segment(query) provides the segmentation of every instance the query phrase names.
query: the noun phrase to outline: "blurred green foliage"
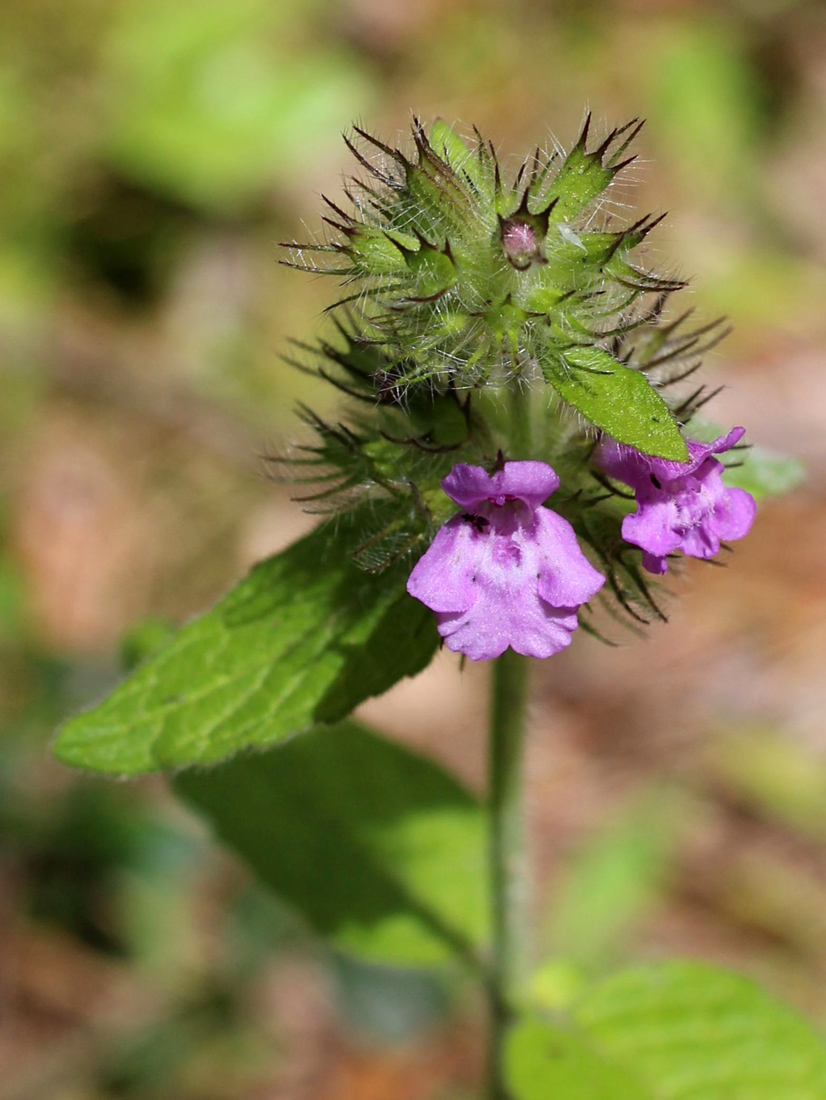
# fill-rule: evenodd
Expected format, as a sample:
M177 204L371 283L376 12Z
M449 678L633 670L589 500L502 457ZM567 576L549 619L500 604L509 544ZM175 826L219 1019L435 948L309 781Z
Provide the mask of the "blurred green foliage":
M112 986L124 980L137 1006L105 1026L86 1027L80 1006L61 1016L66 1036L88 1035L88 1046L50 1063L34 990L11 1003L38 1045L37 1068L10 1069L3 1084L12 1100L44 1094L62 1100L226 1100L271 1079L274 1061L289 1059L251 993L265 968L293 958L320 958L291 914L250 887L156 785L131 789L71 776L47 759L51 731L68 713L100 696L115 679L121 635L135 614L153 617L123 643L128 664L164 643L163 620L193 613L236 572L237 525L272 493L254 480L253 458L310 383L278 362L285 335L306 336L329 300L318 287L278 270L273 242L319 224L315 191L336 192L345 155L338 133L358 117L382 132L407 129L409 111L476 123L514 153L551 127L562 142L575 135L585 102L609 122L646 114L644 178L655 201L674 211L656 246L697 280L696 303L708 316L727 311L737 319L733 354L784 354L788 336L821 331L824 282L817 213L777 170L788 158L819 165L814 137L824 29L822 5L804 0L731 0L722 4L560 0L506 5L470 0L439 4L266 0L8 0L0 6L0 470L0 935L13 951L56 941L66 968L106 963ZM600 970L661 947L650 931L669 908L772 982L823 1017L825 768L822 751L769 721L745 726L721 716L712 750L693 771L655 760L668 783L605 807L601 826L569 843L545 913L547 968L539 998L553 1008L572 1003L582 986L584 959ZM324 972L348 994L363 1034L404 1039L466 1005L464 988L335 961ZM156 563L148 581L132 559L103 596L90 597L75 576L70 516L93 519L96 479L62 482L54 471L79 469L90 445L145 494L127 492L108 529L95 529L93 572L101 572L131 516L140 526L139 555ZM111 622L90 643L54 592L115 607ZM741 847L697 857L694 838L749 827ZM29 530L60 566L37 557ZM416 1009L389 1020L401 997ZM139 589L138 604L118 602Z
M182 771L174 787L207 820L220 838L237 852L276 896L290 904L320 934L354 955L372 961L421 966L458 959L478 968L477 949L485 941L484 836L482 815L477 800L442 768L352 722L311 730L266 755L237 757L207 772Z
M321 29L331 7L322 0L289 0L274 5L266 0L189 0L171 5L160 0L135 0L122 6L106 44L103 79L111 96L100 135L103 160L144 185L210 213L228 216L262 199L267 189L310 170L324 148L318 137L341 126L341 118L358 116L370 102L368 78L354 56Z
M544 1100L551 1087L570 1100L712 1100L735 1095L752 1100L770 1100L781 1095L789 1100L818 1100L826 1095L826 1048L815 1031L750 981L697 963L671 963L624 971L591 989L574 1007L577 1032L565 1030L551 1021L529 1020L513 1030L508 1057L510 1075L519 1096L529 1100Z
M624 810L613 815L609 828L582 846L573 859L566 874L556 883L546 905L550 915L547 943L549 953L586 973L599 974L617 964L626 955L628 938L657 904L667 886L667 879L678 851L679 833L692 818L681 791L659 786L639 796ZM558 978L560 971L553 969L540 977L537 991L541 1001L553 977Z

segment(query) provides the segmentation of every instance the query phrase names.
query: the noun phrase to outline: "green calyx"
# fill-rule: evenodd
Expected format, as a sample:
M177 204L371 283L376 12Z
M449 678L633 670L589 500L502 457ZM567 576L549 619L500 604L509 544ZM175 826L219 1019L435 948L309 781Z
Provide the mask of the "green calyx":
M632 631L664 616L658 587L641 568L640 551L622 539L622 524L633 504L633 496L605 478L592 457L602 433L643 453L674 461L688 458L686 438L698 438L694 416L713 395L692 382L703 355L726 334L719 320L692 328L691 313L671 308L682 282L648 269L642 246L660 218L645 217L624 225L607 202L611 186L631 158L627 147L640 128L636 122L611 132L600 145L590 140L588 122L570 152L534 153L507 183L493 148L479 137L468 142L440 120L427 131L415 123L412 152L404 152L356 130L361 143L349 145L367 176L344 184L351 208L328 202L330 235L324 244L293 246L292 265L342 277L348 293L331 311L339 332L330 342L302 346L294 366L319 376L348 397L343 421L330 422L303 408L309 438L275 462L276 476L296 485L303 507L346 522L350 558L361 571L382 574L420 554L456 510L440 483L460 462L496 470L505 461L528 457L549 464L561 478L553 507L574 526L580 545L608 582L596 601ZM599 633L583 611L581 628Z
M643 124L635 120L610 132L599 144L590 140L590 115L570 153L535 151L508 182L502 173L495 149L478 134L469 142L439 119L427 131L414 120L412 152L391 147L357 127L349 146L365 174L344 185L350 208L328 201L330 237L324 244L291 245L293 266L340 275L349 291L343 301L357 301L364 312L359 324L393 366L397 389L425 382L439 391L500 388L517 378L552 396L589 425L647 453L678 461L688 458L681 429L702 395L673 400L667 390L692 364L710 328L676 336L677 321L667 319L666 301L685 283L648 269L638 250L660 219L644 217L627 226L610 210L610 189L634 156L627 151Z

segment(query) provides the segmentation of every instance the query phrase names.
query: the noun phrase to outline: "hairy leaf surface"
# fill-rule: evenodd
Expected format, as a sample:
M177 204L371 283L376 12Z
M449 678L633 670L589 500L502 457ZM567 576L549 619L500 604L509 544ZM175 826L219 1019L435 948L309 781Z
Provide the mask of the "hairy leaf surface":
M257 565L233 591L205 615L182 629L167 646L149 660L97 707L70 720L60 732L54 751L67 764L103 773L129 775L219 761L243 749L272 745L319 722L337 722L367 697L384 692L397 681L426 667L439 640L429 610L406 594L404 587L409 567L402 562L375 576L361 571L351 562L347 523L342 518L335 533L325 524L281 553Z
M688 454L685 442L663 399L653 389L643 373L623 365L598 347L577 346L547 357L542 364L543 373L564 400L576 408L587 420L619 441L634 447L644 453L676 461L687 461Z

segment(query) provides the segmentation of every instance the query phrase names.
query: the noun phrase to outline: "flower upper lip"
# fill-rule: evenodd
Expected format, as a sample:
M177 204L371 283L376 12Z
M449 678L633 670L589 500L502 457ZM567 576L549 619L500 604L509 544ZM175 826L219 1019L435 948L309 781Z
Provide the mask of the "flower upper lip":
M534 508L542 504L559 487L559 478L549 465L540 461L527 460L506 462L502 468L490 474L482 467L458 463L442 482L442 488L451 499L461 507L471 510L486 501L501 507L511 500L520 500L529 507Z

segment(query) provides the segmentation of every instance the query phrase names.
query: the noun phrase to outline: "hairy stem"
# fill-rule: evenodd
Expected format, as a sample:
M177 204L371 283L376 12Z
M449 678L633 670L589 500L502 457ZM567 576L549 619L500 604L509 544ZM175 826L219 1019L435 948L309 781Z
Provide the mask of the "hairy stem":
M489 875L492 933L492 952L489 995L490 1009L488 1100L506 1100L507 1094L503 1078L503 1047L511 1009L524 975L524 962L527 951L526 886L523 863L523 793L522 770L529 665L526 659L509 650L494 662L490 727L489 760Z

